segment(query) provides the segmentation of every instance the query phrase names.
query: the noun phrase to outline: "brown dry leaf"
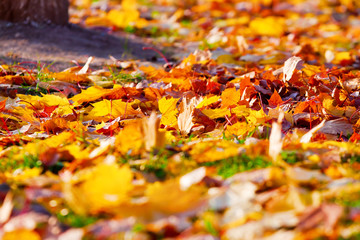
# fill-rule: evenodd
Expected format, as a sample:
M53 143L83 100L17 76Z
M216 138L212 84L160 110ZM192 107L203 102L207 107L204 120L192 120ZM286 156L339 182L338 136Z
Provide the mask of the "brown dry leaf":
M326 121L324 125L319 131L328 134L338 135L341 134L346 136L351 135L354 133L353 126L347 119L344 118L341 118L337 119Z
M343 207L335 204L327 204L325 203L320 206L316 208L311 209L303 214L297 227L300 231L305 231L313 229L320 226L320 224L322 225L324 233L329 234L332 232L336 224L341 216L342 216L344 209Z

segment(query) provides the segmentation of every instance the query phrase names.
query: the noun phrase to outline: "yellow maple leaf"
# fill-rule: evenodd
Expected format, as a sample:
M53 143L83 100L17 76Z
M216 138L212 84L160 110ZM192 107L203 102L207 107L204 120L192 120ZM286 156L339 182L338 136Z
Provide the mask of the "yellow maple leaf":
M30 178L38 177L41 173L42 169L38 168L28 168L26 169L19 171L21 172L17 171L16 173L14 172L5 172L4 174L7 179L10 180L17 182L23 182Z
M230 110L225 108L220 109L218 108L216 109L206 109L202 110L202 114L203 113L208 117L212 119L221 118L225 117L225 115L226 115L230 116L231 114Z
M257 126L261 124L264 124L268 118L268 117L263 110L264 109L257 110L259 111L255 110L249 109L250 113L249 116L246 117L247 122L250 124Z
M199 109L203 107L205 107L218 101L219 101L220 97L221 96L216 96L216 95L214 96L206 96L196 107L196 108L200 108Z
M92 86L87 89L82 91L80 94L75 95L72 99L76 105L81 104L84 102L90 102L98 99L111 92L113 90L109 89L105 89L101 87L97 86Z
M23 100L32 104L32 106L38 109L40 109L44 106L42 105L51 106L66 106L70 105L68 100L67 99L67 98L51 94L45 94L40 97L41 96L24 95L18 94L17 96Z
M242 137L245 135L247 135L247 133L255 129L253 128L255 127L248 126L250 125L245 122L238 122L232 125L228 125L226 129L226 134L229 135L233 135L237 136Z
M122 0L121 2L121 6L123 10L127 11L132 10L136 10L137 8L137 1L135 0Z
M66 150L76 159L79 160L88 158L90 153L88 149L82 149L84 148L76 143L72 143L72 144L65 146L61 149Z
M136 120L126 125L124 128L116 137L115 145L117 150L123 155L129 154L130 155L136 155L140 154L142 147L143 149L144 141L144 136L142 132L142 125L141 121L136 121Z
M107 19L113 24L118 27L123 28L133 25L139 28L142 28L148 25L148 23L146 19L140 18L140 13L137 9L137 1L131 0L123 0L121 4L121 10L117 10L115 9L111 10L107 15Z
M59 146L63 146L74 141L76 136L73 132L62 132L62 133L50 137L44 140L32 142L24 146L22 150L23 150L21 154L26 153L30 155L36 155L43 151L44 149L51 148L58 148Z
M244 105L238 105L240 106L236 106L236 107L231 109L231 113L235 114L238 117L248 117L250 115L251 109Z
M122 117L126 118L128 116L134 115L138 115L139 113L138 111L134 110L131 105L135 102L130 103L124 102L121 100L108 100L106 99L99 102L93 104L94 108L90 111L88 117L94 119L96 119L96 117L105 117L105 116L113 118Z
M160 123L166 126L173 126L177 124L177 118L176 116L178 112L177 107L178 98L171 98L167 99L166 97L161 98L158 103L159 109L162 114L161 121Z

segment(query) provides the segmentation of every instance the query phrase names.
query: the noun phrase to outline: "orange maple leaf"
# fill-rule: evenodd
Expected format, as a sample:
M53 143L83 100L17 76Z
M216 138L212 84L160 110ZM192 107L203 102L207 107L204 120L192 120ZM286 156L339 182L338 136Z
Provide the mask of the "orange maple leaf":
M269 106L271 107L275 107L280 105L284 102L283 101L281 97L275 89L274 92L268 102L269 102Z

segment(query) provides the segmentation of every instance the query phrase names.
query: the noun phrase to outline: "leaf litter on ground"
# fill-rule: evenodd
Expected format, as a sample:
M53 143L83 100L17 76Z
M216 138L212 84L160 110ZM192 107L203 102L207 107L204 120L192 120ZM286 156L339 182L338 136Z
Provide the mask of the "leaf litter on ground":
M359 238L360 194L359 105L360 101L358 43L359 4L355 1L225 1L148 1L141 4L134 1L79 1L73 0L71 21L87 27L105 27L114 32L125 31L148 37L162 45L181 47L192 52L170 65L156 67L136 61L118 61L97 71L91 69L91 56L86 64L59 72L51 72L45 67L33 69L15 65L1 65L0 80L1 91L0 104L0 200L0 236L4 239L122 239L201 238L212 239L354 239Z

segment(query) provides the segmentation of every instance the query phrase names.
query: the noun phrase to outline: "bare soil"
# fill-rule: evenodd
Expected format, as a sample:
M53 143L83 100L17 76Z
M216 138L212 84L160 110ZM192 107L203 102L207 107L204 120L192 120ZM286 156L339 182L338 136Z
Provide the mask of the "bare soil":
M66 26L42 25L11 23L0 21L0 62L10 64L25 61L34 61L52 65L52 71L62 70L70 66L74 66L73 60L83 64L90 55L96 58L91 66L100 66L112 63L109 57L110 55L118 59L127 60L131 60L156 61L158 56L155 52L143 50L143 46L149 46L143 39L124 33L119 36L108 34L104 31L98 31L86 29L71 24Z

